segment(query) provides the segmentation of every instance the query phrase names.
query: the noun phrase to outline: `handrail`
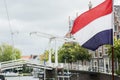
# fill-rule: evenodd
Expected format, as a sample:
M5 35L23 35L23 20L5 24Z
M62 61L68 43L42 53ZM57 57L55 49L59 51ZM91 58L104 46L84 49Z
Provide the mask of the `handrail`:
M46 66L46 69L52 69L52 67L51 66L43 65L45 64L36 63L30 60L26 60L20 59L19 60L15 60L9 61L1 62L1 70L7 69L10 68L14 68L19 67L24 65L22 64L27 64L27 66L30 66L38 68L45 68Z

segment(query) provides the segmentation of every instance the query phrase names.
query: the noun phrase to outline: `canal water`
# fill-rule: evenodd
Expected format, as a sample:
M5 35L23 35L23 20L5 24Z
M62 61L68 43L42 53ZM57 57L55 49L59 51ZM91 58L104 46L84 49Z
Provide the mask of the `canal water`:
M32 77L34 76L20 76L18 77L5 77L6 80L40 80L37 78Z

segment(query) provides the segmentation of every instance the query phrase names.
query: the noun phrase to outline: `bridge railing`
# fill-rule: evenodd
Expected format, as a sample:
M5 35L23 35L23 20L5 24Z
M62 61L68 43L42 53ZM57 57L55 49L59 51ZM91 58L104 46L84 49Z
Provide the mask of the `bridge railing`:
M18 59L20 60L15 60L9 61L1 62L1 70L3 70L13 68L20 67L27 62L24 60Z
M1 70L9 69L19 67L21 67L25 64L27 64L27 66L36 67L37 68L41 68L52 69L52 67L47 65L41 64L40 63L33 60L28 60L18 59L20 60L15 60L2 62L0 64L1 64L0 69L1 67Z

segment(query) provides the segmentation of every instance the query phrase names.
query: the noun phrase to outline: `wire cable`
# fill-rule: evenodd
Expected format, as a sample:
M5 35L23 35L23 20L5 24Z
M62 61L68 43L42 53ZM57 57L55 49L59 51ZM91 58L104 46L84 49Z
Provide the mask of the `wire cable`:
M8 23L10 30L11 35L12 45L14 46L13 33L12 27L11 26L10 19L8 11L7 3L6 0L4 0L4 3L6 11L8 22Z

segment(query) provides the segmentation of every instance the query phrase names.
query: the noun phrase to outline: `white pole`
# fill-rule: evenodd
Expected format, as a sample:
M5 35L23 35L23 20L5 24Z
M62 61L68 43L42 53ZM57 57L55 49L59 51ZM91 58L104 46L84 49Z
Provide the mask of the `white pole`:
M106 74L106 59L104 57L104 71Z
M51 38L49 41L49 58L48 63L49 61L49 66L51 66Z
M57 68L58 64L58 54L57 49L58 51L57 46L57 42L55 38L55 65Z
M44 59L44 80L46 79L46 63Z
M110 69L109 65L110 67L109 60L110 62L109 57L107 63L108 61L108 72L111 72L109 71Z

